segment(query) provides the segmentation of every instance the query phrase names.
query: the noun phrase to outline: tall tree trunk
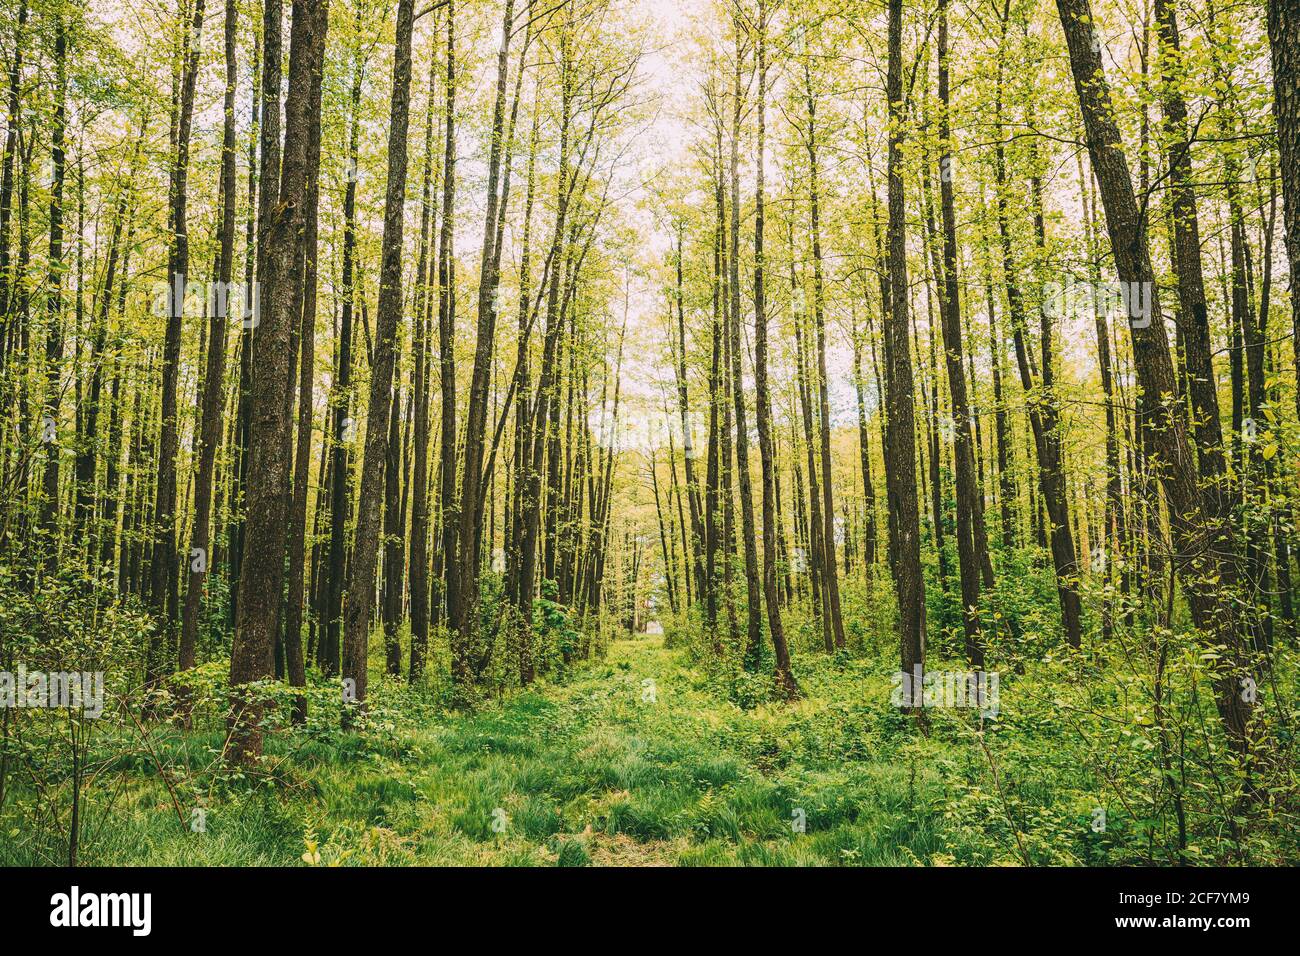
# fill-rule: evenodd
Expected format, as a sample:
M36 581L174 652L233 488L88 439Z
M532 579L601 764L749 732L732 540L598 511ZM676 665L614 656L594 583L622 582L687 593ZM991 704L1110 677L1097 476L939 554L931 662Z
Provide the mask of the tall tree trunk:
M399 629L402 617L405 579L403 472L403 454L411 426L411 398L408 393L405 416L402 409L402 385L399 379L394 385L388 418L388 436L384 471L383 497L384 501L382 536L379 543L382 555L380 566L380 616L383 634L386 673L392 678L400 678L401 656ZM394 344L394 367L399 367L403 336L399 327Z
M676 362L675 367L679 415L683 442L685 478L690 519L690 549L684 557L691 562L687 574L693 575L697 594L703 594L706 587L702 552L705 537L699 488L694 464L695 452L694 439L689 410L688 382L686 356L687 349L684 310L682 227L678 222L675 269L676 283L674 299L676 310Z
M1300 380L1300 4L1293 0L1267 0L1267 15L1273 74L1273 107L1278 129L1279 170L1283 196L1284 232L1290 270L1290 293L1293 328L1293 351L1297 379ZM1296 389L1296 411L1300 417L1300 388Z
M989 330L990 356L990 371L994 402L997 485L997 493L1001 525L1000 534L1003 551L1011 551L1018 540L1016 525L1016 483L1012 470L1012 454L1007 407L1004 398L1002 371L1003 345L998 327L994 288L989 267L985 283Z
M807 566L815 622L819 624L826 653L833 653L835 649L834 636L823 583L825 523L821 512L823 499L818 482L816 455L817 442L813 414L812 386L809 371L809 362L803 327L804 317L802 308L797 307L793 319L795 342L796 375L803 429L804 447L806 458L809 510L806 541L808 552ZM794 267L794 238L791 230L791 287L797 305L802 299L802 290L799 286Z
M226 0L224 36L225 75L223 133L219 191L219 246L214 271L219 296L215 303L201 403L201 434L198 469L194 489L194 512L178 662L181 671L195 667L199 611L209 572L214 565L209 553L214 471L217 451L221 438L224 412L227 317L233 273L236 218L236 134L234 113L237 82L237 5L235 0ZM182 719L189 719L182 708Z
M954 191L955 166L951 150L948 27L948 0L940 0L938 31L938 94L940 102L939 134L940 138L939 179L943 249L940 307L944 352L954 423L953 451L956 488L956 533L966 652L968 660L976 667L983 667L984 650L979 617L980 586L991 590L994 582L983 518L982 498L976 484L970 411L964 370L962 364L962 340Z
M1216 381L1211 355L1211 345L1201 260L1201 246L1196 198L1192 181L1191 145L1188 139L1188 110L1181 91L1184 79L1176 14L1173 0L1155 0L1154 10L1158 29L1161 73L1160 82L1167 150L1172 222L1174 236L1172 253L1177 279L1179 310L1177 319L1192 404L1195 447L1207 475L1217 481L1225 471ZM1218 488L1206 488L1213 498L1220 493Z
M305 207L299 260L302 270L295 309L299 317L299 347L298 422L287 548L288 556L287 603L283 640L287 674L291 687L305 687L306 681L302 631L306 550L307 499L310 476L312 430L314 415L315 328L317 310L319 173L321 150L321 131L319 122L312 122L307 131ZM312 72L308 106L309 116L319 116L321 112L323 67ZM298 724L306 719L306 698L300 695L295 697L292 719Z
M388 162L378 302L358 512L344 615L342 670L345 700L363 709L366 701L369 634L374 604L381 501L390 441L388 428L396 353L396 338L402 305L402 262L411 72L413 0L398 0L388 144ZM350 708L344 707L344 724L350 723Z
M817 357L821 467L822 517L824 528L822 532L822 566L826 613L836 649L843 649L846 645L839 593L836 553L830 436L831 426L829 408L820 215L819 164L814 97L810 71L805 63L808 117L807 147L810 173L809 188L811 244L813 267L813 311Z
M912 687L917 690L916 677L924 666L925 648L924 582L921 571L912 369L909 345L904 183L901 165L904 134L902 74L902 0L889 0L887 90L890 124L888 160L888 236L891 307L885 321L886 403L888 408L886 462L887 492L894 530L890 543L899 617L901 670L912 679Z
M455 616L449 620L461 647L470 639L478 609L478 584L483 524L483 461L490 381L499 301L499 252L496 248L498 207L506 202L500 187L502 160L505 149L505 113L509 58L509 43L513 28L514 0L506 0L501 27L488 166L488 185L477 309L477 338L466 413L464 460L459 503L459 596Z
M294 380L289 352L296 292L293 274L304 217L308 178L309 125L321 121L310 109L314 74L321 70L328 22L328 0L294 0L291 36L289 88L286 102L284 156L268 238L262 292L265 304L254 342L257 353L252 382L248 453L247 520L243 540L237 619L231 658L232 711L229 721L229 756L236 764L249 762L262 755L261 700L246 686L271 674L283 584L288 498L289 465L284 437L289 424L289 397ZM271 189L273 181L263 180L263 189Z
M763 562L763 590L776 667L776 680L780 691L788 699L799 695L799 689L791 670L790 657L781 616L777 577L777 498L775 488L775 451L770 414L770 400L767 375L767 320L765 294L765 262L764 243L765 209L764 176L765 170L767 70L766 47L767 13L765 0L759 0L757 31L757 62L758 84L757 95L758 131L755 151L756 173L756 200L754 249L755 357L756 414L762 473Z
M352 388L351 383L357 235L357 169L359 142L361 90L364 62L359 43L355 55L350 100L350 118L346 165L346 183L344 197L338 357L334 376L332 404L334 410L331 455L329 562L325 617L321 644L317 656L319 667L327 676L337 673L340 662L340 635L346 563L346 531L350 500L349 491L351 470L349 448L353 441L354 423L351 417ZM358 5L357 12L358 26L362 15Z
M411 636L409 679L413 684L421 679L427 654L429 623L429 549L428 448L429 417L428 376L430 353L428 346L429 292L429 250L434 219L431 194L435 157L433 151L433 127L437 56L431 54L424 138L425 159L421 191L421 230L416 282L413 346L413 453L409 576Z
M9 65L9 79L6 102L6 120L3 158L0 162L0 379L3 379L8 354L4 345L11 335L11 309L17 298L14 294L16 273L12 270L10 240L10 225L15 187L15 176L22 119L21 112L21 97L25 35L29 9L27 0L20 0L17 16L14 25L14 53Z
M280 190L282 149L282 0L263 0L261 99L260 152L258 167L255 270L256 278L248 280L250 294L258 304L259 315L269 309L269 289L267 283L267 262L270 252L270 234ZM244 545L250 504L249 477L252 455L250 448L252 425L253 380L255 343L254 328L246 327L242 336L240 393L236 439L239 455L236 498L239 504L237 521L232 522L231 537L232 556L231 622L239 621L238 602L242 587Z
M864 563L867 580L870 581L876 561L877 541L875 489L872 472L869 432L867 421L862 364L862 353L860 333L857 327L855 309L852 333L854 386L859 430L859 448L864 490Z
M720 155L713 164L714 180L715 217L712 246L711 297L711 357L708 386L709 392L709 432L704 505L705 540L705 581L704 585L706 625L715 655L722 651L717 629L717 561L719 546L718 512L720 488L720 417L721 299L722 189Z
M730 164L731 206L730 254L729 259L731 308L730 323L730 356L736 433L735 438L736 463L741 500L741 512L747 600L747 633L745 649L746 668L757 669L761 652L761 588L756 545L752 485L748 453L749 443L742 371L741 337L741 298L739 264L740 197L739 188L739 143L743 105L742 84L742 46L740 21L738 17L733 21L736 34L736 60L734 78Z
M531 326L529 320L532 289L532 227L536 182L536 160L538 147L539 119L535 101L530 135L520 265L517 335L514 471L512 509L513 520L509 534L507 595L516 611L520 685L526 686L532 683L535 673L531 624L531 606L525 607L520 603L525 587L521 577L526 502L525 497L530 472L531 436L530 428L531 402L529 359Z
M177 458L179 447L178 393L185 294L189 268L187 205L190 140L204 11L204 0L195 0L190 23L186 23L187 4L182 0L181 83L178 96L174 149L169 184L169 227L172 236L168 261L167 320L163 355L161 428L153 522L150 595L153 609L158 618L146 662L146 683L154 685L169 666L178 581L176 560Z
M558 44L560 57L560 119L555 228L547 258L552 272L546 289L545 324L541 361L533 410L528 417L527 441L523 449L524 461L519 572L518 610L524 621L531 621L535 595L542 498L542 469L550 415L549 406L558 398L555 383L558 344L563 324L560 300L568 235L568 203L570 191L570 157L571 85L567 27L562 29ZM453 677L463 686L469 681L468 660L453 653Z
M44 539L39 548L40 562L57 561L59 542L59 477L62 452L59 442L58 423L63 388L62 373L65 340L62 313L64 262L64 194L66 171L65 143L67 119L67 26L62 17L56 14L54 48L55 94L51 131L51 182L48 219L49 239L46 284L46 391L42 408L41 437L46 453L42 479L42 491L39 527Z
M441 547L435 557L435 575L443 592L440 610L448 624L460 620L460 576L458 560L458 521L456 458L456 388L454 342L456 297L453 253L455 197L455 106L456 98L455 9L453 0L448 10L445 88L445 120L441 223L438 258L438 304L440 383L440 495ZM464 655L453 654L453 674L464 675L457 668ZM455 643L460 646L459 633Z
M1225 672L1215 681L1220 714L1233 747L1243 754L1248 750L1247 734L1253 706L1240 692L1242 680L1249 675L1243 646L1240 616L1223 597L1239 585L1239 548L1231 525L1217 520L1200 488L1184 414L1167 397L1174 395L1175 379L1167 334L1158 301L1146 232L1139 213L1095 33L1089 0L1056 0L1068 48L1089 151L1101 195L1116 268L1131 297L1141 295L1150 303L1149 314L1130 321L1135 369L1149 412L1143 423L1144 438L1156 454L1147 459L1161 481L1170 505L1169 516L1175 551L1181 558L1176 566L1195 622L1209 641L1227 648Z

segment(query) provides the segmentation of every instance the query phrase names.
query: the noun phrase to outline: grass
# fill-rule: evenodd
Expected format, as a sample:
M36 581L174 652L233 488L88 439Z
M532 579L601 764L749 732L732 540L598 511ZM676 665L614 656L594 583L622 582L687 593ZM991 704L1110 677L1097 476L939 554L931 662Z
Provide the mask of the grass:
M734 684L754 677L710 673L656 637L614 641L605 660L579 667L564 684L543 684L469 714L444 713L426 696L389 681L375 680L368 727L345 734L322 707L307 730L268 736L266 773L256 781L209 774L206 786L183 784L202 777L221 744L220 730L158 733L158 759L172 770L175 801L151 759L124 758L88 798L80 862L90 865L907 865L1142 862L1132 819L1105 793L1105 783L1065 743L1053 706L1004 681L1000 726L979 745L970 713L936 715L923 735L890 702L890 673L885 664L847 656L801 655L796 672L806 697L792 704L735 705ZM58 863L61 843L19 827L21 795L0 813L0 864ZM1099 835L1089 824L1095 806L1107 806L1111 830ZM177 818L184 817L201 805L206 813L199 831Z
M168 791L148 761L135 761L111 810L96 814L92 793L82 850L82 863L106 865L233 865L354 864L542 865L895 864L925 860L940 850L935 819L936 781L882 750L845 761L838 741L818 738L818 717L837 704L815 694L797 704L744 710L721 698L714 682L658 638L615 641L606 660L578 670L567 683L524 692L471 715L425 713L418 721L399 717L381 733L278 734L268 743L272 779L256 786L223 785L206 803L202 833L181 824ZM220 743L217 733L167 734L161 752L167 765L197 764ZM39 841L16 837L0 851L0 863L41 863Z

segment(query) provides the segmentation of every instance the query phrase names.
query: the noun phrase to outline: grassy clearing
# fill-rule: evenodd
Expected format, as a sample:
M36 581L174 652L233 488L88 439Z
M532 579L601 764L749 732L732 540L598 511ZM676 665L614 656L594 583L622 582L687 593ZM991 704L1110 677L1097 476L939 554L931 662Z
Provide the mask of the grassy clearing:
M224 785L207 803L203 833L181 824L170 794L148 761L137 760L111 813L89 821L82 854L84 864L223 865L296 864L307 858L321 864L588 865L915 863L942 849L934 828L934 779L863 740L849 747L850 761L836 756L840 743L816 738L818 722L842 704L816 694L792 707L761 707L747 712L718 698L716 687L677 650L665 649L657 639L615 641L607 660L580 669L565 686L544 686L469 716L424 713L363 734L277 735L269 745L271 780L254 787ZM167 735L161 753L165 764L199 765L221 743L218 734ZM14 833L2 862L41 862L37 844ZM797 809L806 820L806 833L796 833Z
M1001 721L981 742L971 712L935 714L924 736L890 702L890 670L861 658L803 655L796 670L807 697L793 704L764 704L745 710L730 701L744 675L709 673L656 637L614 641L606 660L579 668L565 684L540 686L468 715L445 714L428 698L389 681L376 680L369 726L361 732L340 733L324 714L306 730L269 736L266 776L258 781L220 776L188 791L175 781L211 763L221 744L220 732L160 732L157 759L125 756L100 787L120 787L111 803L90 787L80 861L100 865L834 865L1061 864L1142 862L1138 814L1107 796L1106 781L1089 766L1052 703L1003 683ZM16 806L0 817L0 863L59 862L59 841L42 841L16 825ZM1107 807L1110 826L1100 834L1090 825L1095 807ZM191 828L194 803L204 808L203 833ZM155 767L174 768L169 789Z

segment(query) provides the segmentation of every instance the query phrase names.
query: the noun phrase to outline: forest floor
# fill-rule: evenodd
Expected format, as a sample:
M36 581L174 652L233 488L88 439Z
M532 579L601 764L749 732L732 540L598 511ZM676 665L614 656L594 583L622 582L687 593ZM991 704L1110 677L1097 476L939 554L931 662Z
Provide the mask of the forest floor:
M108 865L405 865L909 865L953 862L942 835L950 789L940 771L974 748L911 733L889 701L888 673L849 658L825 658L799 671L806 697L793 704L769 704L743 709L728 699L727 684L747 677L705 674L682 649L664 648L661 637L614 640L605 660L580 666L562 683L541 685L469 714L449 714L389 681L375 681L369 727L348 734L324 723L268 737L267 774L260 782L194 773L188 785L174 768L165 783L155 767L198 767L218 753L220 730L170 733L151 755L135 755L124 788L111 798L88 796L80 863ZM956 862L1017 862L1015 836L1004 829L976 856L960 853ZM9 845L10 862L56 862L59 842L17 839ZM996 807L982 800L979 815L996 819ZM965 774L980 777L980 767L968 764Z
M1156 769L1151 724L1139 694L1115 697L1078 678L1079 661L1036 663L1002 681L998 718L984 722L973 709L930 708L920 723L891 702L894 671L883 646L855 654L800 653L794 665L804 697L792 703L773 702L770 674L731 670L656 636L614 639L605 656L463 713L445 708L446 688L383 678L382 647L373 658L368 713L361 727L341 731L338 680L312 679L306 726L284 727L287 707L276 708L262 765L248 773L226 769L219 708L196 712L193 730L124 720L83 722L79 865L231 866L284 865L1140 865L1175 863L1169 821L1142 803ZM0 865L68 864L69 788L28 787L16 767L0 815ZM1213 828L1215 791L1188 788L1189 862L1284 864L1296 857L1290 816L1260 807L1244 843ZM31 741L24 750L46 779L70 762L56 736ZM223 675L226 664L216 659L195 672Z

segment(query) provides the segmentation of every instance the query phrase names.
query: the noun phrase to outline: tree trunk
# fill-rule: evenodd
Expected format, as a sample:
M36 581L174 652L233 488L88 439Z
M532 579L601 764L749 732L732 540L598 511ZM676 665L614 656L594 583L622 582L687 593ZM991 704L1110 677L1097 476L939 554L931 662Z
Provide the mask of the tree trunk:
M212 324L201 404L201 435L198 470L195 482L194 513L178 663L180 671L195 667L199 611L209 571L214 565L209 553L213 482L216 456L222 433L225 391L225 360L228 310L233 271L236 215L236 135L234 113L237 82L237 5L235 0L226 0L224 37L225 75L223 135L219 194L219 248L213 274L220 294L210 320ZM182 709L182 719L188 721L188 715Z
M846 642L841 610L837 570L830 437L831 426L829 410L820 217L819 166L815 117L815 104L810 71L805 63L805 77L807 89L808 127L807 147L810 173L809 188L811 246L813 264L813 312L816 341L820 436L822 512L822 583L826 613L836 649L844 649Z
M388 163L380 273L380 284L371 369L371 381L358 511L344 617L342 667L345 701L364 709L366 699L369 634L374 604L381 501L389 449L388 418L391 410L397 331L402 305L402 262L410 91L413 0L398 0L388 144ZM344 724L350 723L350 708L344 707Z
M766 44L767 14L765 0L760 0L757 27L757 62L758 84L757 94L758 132L755 151L756 173L756 201L754 249L755 357L756 414L762 473L763 564L763 591L776 666L776 679L779 691L787 698L798 697L799 689L791 670L790 657L781 616L777 576L777 524L776 511L779 506L775 489L775 450L770 417L770 401L767 376L767 320L765 296L764 251L765 199L764 191L767 75Z
M313 77L322 67L328 19L328 0L295 0L291 36L289 90L286 102L284 158L268 238L262 293L266 306L262 311L254 344L257 354L253 372L249 422L247 514L231 666L232 711L229 721L228 757L235 763L249 763L262 755L261 700L244 686L270 675L284 576L289 470L285 441L293 373L289 352L296 292L293 277L299 235L303 227L308 175L308 127L321 119L310 111ZM263 181L263 189L272 189L273 181Z
M912 369L909 345L904 183L901 165L904 134L902 75L902 0L889 0L887 92L890 122L888 161L888 240L891 307L885 321L886 404L888 408L886 462L887 492L894 533L890 541L899 619L901 671L915 679L924 665L925 649L924 581L921 573Z
M985 589L992 589L994 583L983 519L982 499L976 484L970 411L962 360L962 341L953 179L955 170L951 147L947 0L940 0L938 32L938 92L940 103L940 143L939 178L943 249L943 269L940 305L944 351L954 423L953 451L956 488L956 530L966 654L972 666L983 667L984 653L978 609L981 580Z
M1268 27L1273 71L1273 107L1278 129L1279 170L1283 196L1284 230L1290 270L1290 292L1293 329L1293 349L1296 374L1300 380L1300 4L1293 0L1267 0ZM1300 388L1296 389L1296 411L1300 417Z
M743 383L740 329L741 325L741 294L739 276L739 242L740 220L739 181L739 143L743 102L741 78L742 70L742 49L740 19L733 21L736 32L736 60L734 78L731 150L730 156L731 218L729 265L730 275L730 358L735 420L735 451L741 502L741 514L747 600L747 632L744 657L747 669L756 670L761 653L761 588L756 545L752 485L748 453L749 444Z
M478 606L478 578L483 526L483 461L491 369L498 310L499 256L495 247L498 207L504 200L499 185L505 141L505 111L509 57L509 42L513 27L514 0L506 0L501 29L488 164L488 186L477 310L477 338L466 413L464 459L459 503L459 596L457 614L448 621L463 644L475 624Z
M1168 398L1174 394L1175 381L1167 334L1159 305L1145 229L1139 213L1101 59L1100 44L1096 44L1089 0L1056 0L1066 39L1090 155L1097 178L1119 279L1129 290L1130 301L1140 294L1150 305L1142 316L1131 316L1130 326L1137 377L1149 410L1143 421L1144 438L1155 453L1147 459L1166 490L1175 553L1180 556L1176 567L1196 625L1209 641L1226 647L1226 670L1215 682L1220 714L1233 747L1243 754L1249 749L1247 735L1253 704L1240 693L1241 681L1249 674L1243 646L1240 616L1222 596L1235 590L1239 583L1239 546L1231 525L1216 518L1200 488L1184 414Z
M429 250L434 219L431 196L435 159L433 151L433 126L437 57L431 55L424 141L425 160L421 191L421 230L416 282L413 348L413 451L409 577L411 636L409 679L414 684L421 679L427 654L429 625L429 541L428 456L429 410L428 384L430 356L428 336L431 313L430 302Z
M320 123L312 123L308 126L306 203L299 261L303 270L296 307L300 317L299 347L300 357L297 446L295 452L288 540L287 610L283 637L287 675L291 686L305 687L306 681L302 632L306 546L307 500L310 474L312 425L314 412L315 327L317 306L319 173L321 146ZM320 116L322 95L323 67L312 72L308 109L310 116ZM292 717L295 723L304 722L306 714L306 697L296 696Z
M343 224L338 355L334 378L332 402L334 412L331 451L331 465L329 559L325 617L320 648L317 654L318 665L327 676L338 672L340 661L340 635L346 563L346 530L350 500L349 491L351 470L349 448L353 441L354 425L351 413L352 390L351 386L357 231L356 210L361 88L364 63L359 48L356 52L350 98L350 119L347 151L346 182L343 206ZM362 13L358 6L358 23Z

